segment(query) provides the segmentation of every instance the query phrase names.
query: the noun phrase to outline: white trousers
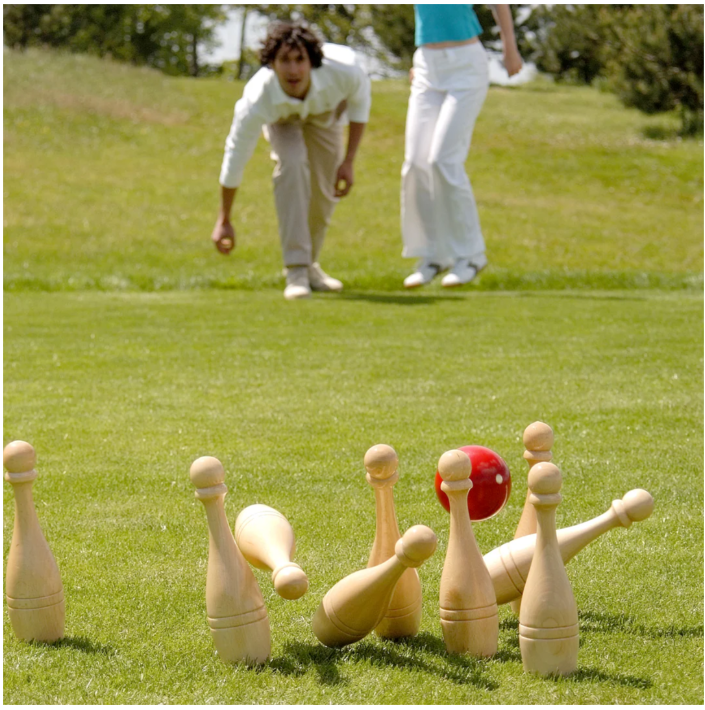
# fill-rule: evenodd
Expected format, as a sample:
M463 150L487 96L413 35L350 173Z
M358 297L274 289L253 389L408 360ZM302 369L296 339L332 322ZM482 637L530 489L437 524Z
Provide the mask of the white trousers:
M401 216L404 257L429 258L442 263L461 258L473 258L485 253L485 246L471 184L465 170L474 124L484 102L489 86L489 73L486 53L480 42L448 49L417 48L413 59L414 73L407 115L404 165L402 171Z

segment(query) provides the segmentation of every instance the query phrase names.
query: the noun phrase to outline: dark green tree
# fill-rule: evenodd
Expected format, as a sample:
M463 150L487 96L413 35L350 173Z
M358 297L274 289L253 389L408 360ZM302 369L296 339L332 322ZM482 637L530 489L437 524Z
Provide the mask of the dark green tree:
M650 114L677 109L682 116L682 130L685 134L702 131L703 119L703 6L666 4L648 5L619 4L615 5L566 5L540 6L532 11L532 16L537 18L537 28L533 33L529 55L541 70L552 74L558 79L590 84L598 77L604 80L605 86L614 91L625 104Z
M605 54L608 29L611 23L619 22L625 6L586 5L560 5L544 6L533 8L531 16L533 39L528 42L527 56L534 61L538 69L553 75L557 80L589 84L603 72L606 59Z
M364 26L361 20L360 5L339 5L325 4L303 5L283 5L265 4L265 5L248 6L272 20L298 20L303 21L319 32L325 40L334 43L359 47L368 45L363 33Z
M5 45L11 48L21 50L32 44L35 38L41 31L41 19L50 12L52 5L28 5L6 4L3 7L3 40Z
M411 66L413 54L415 49L414 39L415 27L413 5L372 5L368 7L369 19L369 24L378 42L380 59L397 68L407 68Z
M609 85L625 105L635 107L648 114L676 110L681 114L683 134L691 134L703 131L703 5L684 5L661 4L633 6L620 22L609 26L606 56Z
M197 47L212 43L215 26L225 18L221 5L5 5L3 11L5 44L13 48L20 49L30 46L44 46L111 57L117 60L154 66L170 74L188 74L198 77L200 70Z

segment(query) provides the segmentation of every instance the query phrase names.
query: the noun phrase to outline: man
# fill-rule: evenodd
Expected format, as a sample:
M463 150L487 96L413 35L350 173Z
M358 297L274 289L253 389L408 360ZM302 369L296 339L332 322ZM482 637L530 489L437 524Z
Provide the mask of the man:
M354 159L369 115L371 99L369 78L355 60L355 53L349 48L329 44L323 45L309 29L297 23L283 22L271 25L260 53L262 67L246 85L241 99L236 103L233 123L227 139L220 177L222 207L211 238L219 252L226 255L235 247L235 233L230 220L230 213L245 165L252 155L262 129L272 146L272 156L276 161L273 177L274 191L286 277L285 298L289 300L309 297L312 291L340 291L344 284L322 272L318 260L330 219L338 199L348 194L354 183ZM343 130L347 113L350 122L347 149L343 156Z

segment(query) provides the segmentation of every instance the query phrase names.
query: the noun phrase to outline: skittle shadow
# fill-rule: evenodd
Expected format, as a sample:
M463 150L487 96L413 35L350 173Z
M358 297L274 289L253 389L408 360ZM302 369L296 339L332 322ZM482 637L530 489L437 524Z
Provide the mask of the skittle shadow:
M647 679L634 676L618 674L616 675L611 675L594 668L580 668L564 679L572 682L581 682L585 681L592 682L605 682L617 684L628 687L632 687L642 689L647 689L652 686L652 682Z
M343 649L330 649L319 646L302 643L292 643L285 646L284 655L271 661L269 666L286 675L302 675L313 665L321 683L327 685L347 684L348 680L340 675L338 665L344 662L364 661L379 667L390 666L428 673L450 680L458 684L470 684L493 691L499 687L497 683L483 676L481 662L472 659L446 654L444 659L451 667L445 667L408 656L396 650L393 645L428 650L424 643L414 644L405 642L386 642L383 647L366 641ZM429 635L430 640L436 640Z
M85 653L96 654L102 654L108 656L116 654L116 649L110 646L95 643L84 637L77 636L75 637L65 637L52 643L32 642L35 645L46 647L59 648L68 647Z
M624 614L611 614L588 611L578 611L579 631L587 633L626 633L651 638L676 638L680 637L695 638L703 638L705 631L703 624L691 626L678 627L674 625L662 628L645 626ZM518 648L518 619L514 617L505 619L500 621L500 631L511 631L514 635L507 640Z
M341 652L335 649L331 649L321 646L297 642L284 645L284 655L272 659L268 666L283 675L302 676L312 667L316 670L320 684L332 686L345 684L349 681L340 675L337 665L341 660Z
M588 612L579 612L579 627L581 632L612 633L616 632L636 635L651 638L676 638L680 637L697 638L702 638L704 634L704 628L702 624L692 626L678 627L672 625L664 628L648 627L623 614L610 614L586 611Z
M436 675L461 685L470 684L488 690L494 690L499 687L497 683L483 675L484 668L481 661L461 656L446 653L442 659L452 668L445 668L439 665L428 663L422 660L399 653L393 646L414 648L414 644L407 643L410 639L386 642L383 647L367 643L362 643L354 649L354 653L359 657L380 665L391 665L397 667L418 670ZM427 650L433 648L432 653L439 655L436 644L440 644L445 649L443 642L429 634L422 634L420 648Z
M443 640L430 634L424 633L417 636L398 640L398 644L420 649L439 656L456 665L464 665L468 663L481 662L463 655L449 654L447 651ZM497 660L501 662L514 662L521 661L518 640L512 637L508 639L501 639L501 645L507 644L513 647L512 649L500 648L492 657L493 660ZM516 628L516 622L512 626Z
M428 669L459 684L469 683L490 690L496 689L499 684L481 675L484 668L482 660L449 653L446 649L444 641L440 638L428 633L422 633L412 637L402 638L389 643L393 643L398 646L413 649L432 654L453 667L451 671L428 664L422 664Z
M443 657L451 657L446 650L444 641L440 638L431 634L424 632L412 637L408 637L397 639L394 643L400 646L417 649Z

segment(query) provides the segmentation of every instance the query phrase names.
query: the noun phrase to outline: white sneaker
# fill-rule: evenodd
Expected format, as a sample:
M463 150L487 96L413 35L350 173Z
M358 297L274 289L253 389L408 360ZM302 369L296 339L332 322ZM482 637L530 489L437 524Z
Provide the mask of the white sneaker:
M321 268L319 264L315 261L308 269L308 277L311 290L325 292L340 292L343 288L342 282L326 274Z
M465 258L457 259L451 270L442 280L441 284L443 287L450 288L465 285L471 283L479 273L487 264L486 255L482 254L471 259Z
M284 291L284 297L288 300L307 298L311 296L311 291L308 274L308 267L304 266L300 266L287 269L286 281L287 285Z
M416 288L426 284L433 280L437 275L448 268L448 265L437 263L437 260L427 258L423 258L418 263L416 267L416 271L404 279L403 284L405 288Z

